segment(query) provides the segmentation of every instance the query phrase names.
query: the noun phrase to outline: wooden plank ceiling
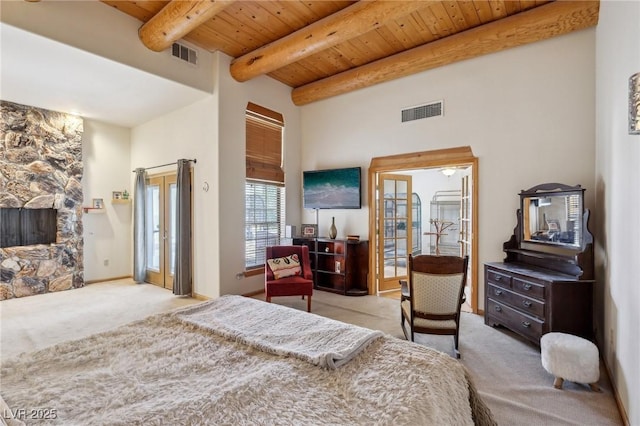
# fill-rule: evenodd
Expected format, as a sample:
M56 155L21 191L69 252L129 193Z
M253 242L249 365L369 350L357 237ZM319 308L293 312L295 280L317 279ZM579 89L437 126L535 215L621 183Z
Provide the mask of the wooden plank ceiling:
M234 58L230 72L240 82L264 73L292 87L292 97L297 106L454 62L553 37L597 25L599 1L495 0L441 1L331 1L327 0L237 1L190 1L186 0L156 1L100 0L105 3L145 23L139 32L142 43L155 50L163 50L179 37L210 52L221 51Z

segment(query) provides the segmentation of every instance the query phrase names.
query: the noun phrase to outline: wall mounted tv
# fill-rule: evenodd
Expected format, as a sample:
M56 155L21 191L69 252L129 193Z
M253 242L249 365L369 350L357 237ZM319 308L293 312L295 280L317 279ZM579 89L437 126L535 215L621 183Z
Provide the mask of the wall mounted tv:
M353 167L351 168L346 168L325 170L303 171L303 207L311 209L361 209L361 167Z
M30 245L55 243L57 234L57 209L49 209L0 208L0 247L26 246Z

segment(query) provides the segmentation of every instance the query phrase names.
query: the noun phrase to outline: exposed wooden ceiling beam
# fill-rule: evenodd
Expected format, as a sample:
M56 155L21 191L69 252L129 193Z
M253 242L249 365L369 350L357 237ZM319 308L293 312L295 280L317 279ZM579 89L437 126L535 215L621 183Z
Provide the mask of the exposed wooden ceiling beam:
M140 39L146 47L154 51L161 51L169 47L174 42L181 38L211 18L233 2L232 0L172 0L140 28L138 32Z
M515 15L402 52L294 89L292 93L292 100L297 105L303 105L363 88L463 60L546 39L596 25L598 20L599 1L556 1Z
M230 69L231 75L238 81L243 82L260 75L268 73L343 42L354 38L383 26L388 22L402 17L430 5L422 0L414 1L360 1L350 6L284 37L233 60Z

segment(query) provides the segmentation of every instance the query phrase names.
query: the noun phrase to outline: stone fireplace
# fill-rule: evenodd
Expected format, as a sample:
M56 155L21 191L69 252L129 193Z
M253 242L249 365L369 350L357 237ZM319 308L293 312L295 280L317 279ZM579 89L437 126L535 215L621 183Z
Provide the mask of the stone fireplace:
M83 123L82 118L67 114L26 106L0 100L0 208L45 209L56 209L56 243L0 248L0 300L80 287L84 286L83 269L83 242L82 211L83 196L81 182L83 174L82 153L82 141Z

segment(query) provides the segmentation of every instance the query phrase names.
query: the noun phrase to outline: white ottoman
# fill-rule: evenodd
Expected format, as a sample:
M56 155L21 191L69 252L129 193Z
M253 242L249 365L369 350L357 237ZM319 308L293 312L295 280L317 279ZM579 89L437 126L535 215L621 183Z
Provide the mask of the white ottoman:
M542 365L546 371L555 376L554 387L561 389L564 380L588 384L592 390L599 391L598 382L600 373L599 366L599 352L597 346L584 338L569 334L557 332L552 332L543 335L540 341Z

